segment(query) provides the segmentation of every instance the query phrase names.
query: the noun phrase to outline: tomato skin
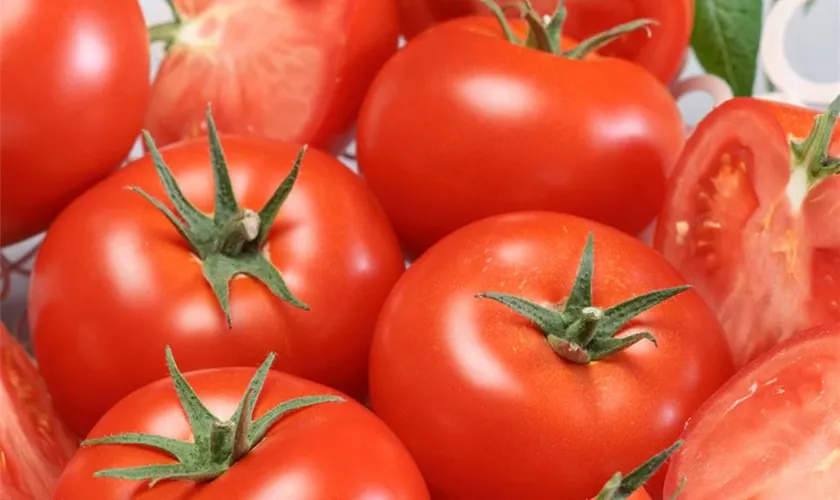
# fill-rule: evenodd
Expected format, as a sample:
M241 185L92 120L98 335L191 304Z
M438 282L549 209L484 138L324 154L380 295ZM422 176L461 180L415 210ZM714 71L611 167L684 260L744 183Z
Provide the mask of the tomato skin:
M584 61L570 60L513 45L502 39L495 19L468 18L435 27L411 42L386 64L371 87L360 114L357 149L359 169L386 210L407 252L414 257L451 231L487 216L522 210L548 210L575 214L605 223L631 233L641 232L659 212L667 173L676 160L684 140L679 110L667 90L647 73L623 60L600 58Z
M671 83L679 73L688 48L694 20L694 0L566 0L567 17L563 27L565 34L580 40L633 20L646 18L657 21L659 25L651 26L651 37L641 32L624 37L600 50L602 54L624 58L641 65L666 84ZM467 16L487 11L477 0L399 0L402 30L410 39L432 25L453 18ZM553 14L557 4L557 0L532 0L536 12L543 14Z
M396 51L399 31L396 7L391 0L319 0L307 2L288 2L284 0L261 0L246 2L235 0L176 0L175 4L185 23L180 35L169 49L156 76L145 126L161 146L206 133L205 109L208 102L213 104L215 122L220 131L231 134L260 136L305 143L334 152L341 151L349 142L351 129L368 86L384 62Z
M35 352L59 412L76 433L85 436L100 416L126 394L167 374L159 355L167 344L180 353L179 362L184 370L229 366L258 366L270 350L276 352L278 369L335 387L355 397L365 396L368 350L378 310L405 265L399 247L386 218L361 180L335 159L313 149L308 150L295 186L281 209L264 248L294 294L312 308L302 311L275 298L263 284L244 276L235 277L229 286L233 329L229 329L215 295L203 275L201 264L175 228L155 207L125 187L138 186L160 200L167 199L148 155L125 167L78 199L55 221L36 260L30 290L29 317L33 330ZM259 210L289 172L300 145L229 136L221 138L236 196L242 207ZM161 150L188 200L205 213L212 213L214 192L207 141L199 138Z
M48 498L57 483L59 475L78 447L78 442L59 419L52 407L49 396L32 360L23 348L8 331L3 324L0 328L0 412L3 421L0 427L0 497L4 500L26 500Z
M0 195L0 244L6 246L42 232L68 203L120 165L128 154L140 130L148 99L149 50L145 24L138 2L131 0L81 0L70 2L56 2L48 0L2 0L2 50L0 69L4 76L0 97L3 103L0 119L3 124L0 145L2 188Z
M840 429L837 425L840 414L840 392L838 388L840 365L840 325L834 323L813 328L781 343L743 368L697 411L690 421L683 436L685 444L673 457L665 485L665 497L676 491L684 476L686 483L680 500L703 500L711 498L748 498L752 500L779 500L797 498L833 500L840 489Z
M243 499L281 498L290 500L322 498L363 499L372 497L388 499L428 500L429 496L421 475L405 448L387 427L359 403L349 400L338 403L326 403L303 409L280 419L256 447L221 476L202 485L188 481L164 481L149 489L148 483L95 477L93 472L109 468L171 463L174 459L163 453L137 446L108 445L82 448L73 458L61 478L54 498L69 500L93 498L129 498L138 500ZM191 431L169 378L148 385L129 395L108 411L91 431L90 438L129 432L151 433L182 440L191 439ZM211 412L219 418L228 418L235 410L254 372L252 368L225 368L186 373L185 377ZM339 392L281 372L271 371L256 405L255 419L282 402L301 396L330 394L341 396Z
M840 232L832 216L840 205L840 176L828 177L809 190L795 184L801 179L793 175L789 139L803 140L814 124L815 111L756 99L738 98L719 106L700 123L689 141L670 179L665 203L656 228L654 245L696 288L716 313L724 328L737 366L742 366L796 332L825 323L840 321L837 298L840 294ZM829 150L830 155L840 156L840 128L836 126ZM760 316L744 312L763 310Z
M632 237L602 225L564 214L529 212L487 218L452 233L419 258L398 281L381 312L371 352L370 385L372 408L398 435L415 458L435 499L592 498L616 471L629 471L675 441L692 412L734 372L719 325L697 294L688 290L639 316L627 328L650 331L660 344L640 343L608 360L576 366L560 359L528 320L493 302L475 298L475 294L489 291L514 294L541 304L558 303L567 297L588 232L594 232L593 305L602 308L650 291L685 283L654 251ZM663 474L654 478L649 491L660 491Z

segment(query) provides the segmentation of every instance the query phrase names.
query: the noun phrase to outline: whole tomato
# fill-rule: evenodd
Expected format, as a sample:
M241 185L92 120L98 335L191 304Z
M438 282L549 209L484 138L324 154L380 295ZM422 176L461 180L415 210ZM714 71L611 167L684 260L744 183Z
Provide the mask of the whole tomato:
M694 19L694 0L567 0L562 1L568 13L564 28L569 35L580 40L620 24L636 19L646 18L657 21L648 37L643 33L631 33L598 51L602 54L614 56L629 60L641 65L656 76L665 84L671 83L680 71L690 40ZM433 24L457 17L467 16L487 11L479 0L399 0L401 24L403 32L410 39ZM551 14L559 4L559 0L531 0L535 10L540 14ZM516 14L516 10L509 10L510 14Z
M0 497L4 500L28 500L49 498L63 469L78 446L78 442L55 414L49 396L32 360L3 324L0 328L0 414L2 421L0 428Z
M181 352L185 369L257 365L269 351L277 352L279 369L319 382L360 398L366 394L368 352L377 314L392 285L405 268L403 258L389 222L362 181L336 159L313 149L302 159L297 145L256 138L224 137L224 154L213 132L211 156L205 139L182 142L140 159L93 188L66 209L51 228L35 262L30 291L29 313L36 355L59 412L78 435L85 435L102 414L126 394L166 374L159 355L166 344Z
M720 326L699 295L682 287L684 281L656 252L634 238L606 226L572 216L545 212L526 212L487 218L452 233L419 258L396 284L382 310L372 345L370 383L372 408L401 438L420 466L434 498L450 500L591 498L616 471L627 471L676 440L693 411L733 374L733 366ZM660 493L663 473L654 477L648 493Z
M62 475L54 498L72 500L132 498L145 500L228 499L246 500L269 499L298 500L325 499L358 500L374 498L386 500L430 500L424 481L407 451L392 432L360 403L346 399L335 390L290 375L270 370L271 355L255 374L253 368L220 368L181 374L168 351L168 363L172 378L155 381L124 398L104 415Z
M208 101L213 104L219 129L224 133L259 136L310 143L336 152L346 145L367 87L384 62L396 51L399 31L396 7L392 0L312 0L291 2L287 0L174 0L169 3L174 8L175 21L151 28L152 39L167 42L167 53L155 78L145 125L161 146L208 132L203 110Z
M665 190L666 176L677 159L683 143L684 127L676 103L665 87L640 67L615 58L585 58L583 53L569 53L546 25L531 24L530 31L546 43L542 48L530 48L508 40L494 18L464 18L434 27L407 45L385 65L371 87L360 114L357 149L359 169L388 214L408 254L415 257L452 230L488 216L522 210L546 210L568 213L599 221L633 234L643 231L659 211ZM511 23L511 33L522 41L527 28L524 21Z
M684 485L678 500L740 499L761 500L799 499L834 500L840 490L840 355L840 323L816 327L782 342L744 367L703 405L691 419L683 435L685 444L674 457L665 485L665 495L674 495Z
M840 229L835 218L840 206L840 129L835 125L840 109L839 97L825 113L757 99L741 98L730 101L715 109L697 126L670 180L664 207L656 229L654 245L681 272L714 310L722 324L738 367L803 329L840 320Z
M0 71L3 81L0 91L2 132L0 139L0 174L2 178L0 197L0 245L6 246L42 232L68 203L121 164L128 154L140 131L149 95L149 49L145 23L137 0L81 0L65 1L43 0L0 0L0 9L3 13L0 34Z

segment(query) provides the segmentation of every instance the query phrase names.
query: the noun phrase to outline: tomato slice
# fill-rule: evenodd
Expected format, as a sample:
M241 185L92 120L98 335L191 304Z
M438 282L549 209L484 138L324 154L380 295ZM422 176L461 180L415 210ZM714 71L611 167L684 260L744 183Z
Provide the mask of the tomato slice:
M686 483L680 500L786 500L795 499L823 500L836 499L840 490L840 323L805 332L783 343L746 367L704 404L690 422L683 436L685 443L672 460L666 481L665 498L673 493L684 476Z
M77 449L78 442L55 414L45 387L30 357L4 326L0 326L0 415L2 422L0 429L0 497L4 500L25 500L49 498L64 467Z
M688 142L669 183L665 207L658 223L654 244L699 292L715 311L725 330L736 365L741 366L797 331L828 322L840 321L840 226L833 221L840 212L840 176L830 176L812 186L808 185L805 168L794 165L790 140L802 141L814 124L815 111L751 99L734 99L717 108L699 126ZM840 129L836 129L829 153L840 154Z
M307 142L329 149L334 144L343 145L367 86L382 63L396 50L398 27L396 8L384 0L319 0L304 2L290 2L283 0L176 0L175 5L181 19L172 43L155 79L145 125L160 146L206 133L205 106L212 102L215 122L222 132Z

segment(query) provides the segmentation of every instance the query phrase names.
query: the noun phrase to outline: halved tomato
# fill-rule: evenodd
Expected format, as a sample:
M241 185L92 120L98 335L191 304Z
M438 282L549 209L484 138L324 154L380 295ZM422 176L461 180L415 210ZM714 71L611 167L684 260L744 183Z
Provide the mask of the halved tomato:
M666 481L665 498L673 494L684 477L685 487L678 500L789 500L793 499L836 500L840 491L840 323L805 332L783 343L746 367L704 404L690 421L683 437L685 443L672 460Z
M734 99L717 108L702 122L688 142L669 183L665 207L658 224L654 244L708 302L715 311L724 328L738 367L800 330L829 322L840 321L840 226L840 176L834 175L840 168L840 145L840 129L833 128L840 109L840 98L821 116L816 111L754 99Z
M176 12L175 22L152 27L151 39L168 42L169 47L155 80L145 125L160 146L206 133L205 107L212 102L216 124L221 132L242 135L256 135L311 144L334 151L344 146L367 87L382 64L396 51L399 28L396 7L391 0L308 0L304 2L283 0L170 0Z

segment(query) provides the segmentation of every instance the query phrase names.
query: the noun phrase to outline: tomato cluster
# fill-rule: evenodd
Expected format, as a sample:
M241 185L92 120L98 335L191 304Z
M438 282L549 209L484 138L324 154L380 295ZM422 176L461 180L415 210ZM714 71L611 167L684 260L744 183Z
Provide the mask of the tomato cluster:
M0 333L0 499L206 499L603 500L836 499L840 484L840 230L834 220L840 209L840 97L824 113L745 97L716 107L689 137L668 86L682 65L693 20L692 0L523 2L512 16L491 0L168 1L174 19L147 29L136 0L27 1L3 6L2 97L2 245L47 231L32 271L27 307L36 364L4 327ZM334 156L346 146L355 128L359 176ZM149 42L164 42L166 56L149 86ZM146 153L118 169L138 135ZM654 226L652 246L639 235Z

